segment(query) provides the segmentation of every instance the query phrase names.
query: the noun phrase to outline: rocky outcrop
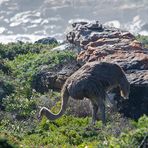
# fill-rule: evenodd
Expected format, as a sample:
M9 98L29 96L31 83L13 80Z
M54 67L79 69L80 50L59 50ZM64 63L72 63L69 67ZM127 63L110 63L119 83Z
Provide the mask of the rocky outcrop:
M78 47L79 53L77 57L77 61L82 64L86 62L97 61L104 61L109 62L116 63L122 67L125 71L129 81L131 85L130 99L120 102L119 100L119 111L123 113L127 116L137 119L143 114L148 114L148 49L144 49L142 44L138 41L136 39L132 34L126 31L108 27L103 26L97 22L93 23L82 22L72 23L72 29L67 34L67 40L71 43Z
M46 37L48 38L44 38L37 40L39 41L35 41L35 43L46 44L57 44L58 43L56 39L52 37Z

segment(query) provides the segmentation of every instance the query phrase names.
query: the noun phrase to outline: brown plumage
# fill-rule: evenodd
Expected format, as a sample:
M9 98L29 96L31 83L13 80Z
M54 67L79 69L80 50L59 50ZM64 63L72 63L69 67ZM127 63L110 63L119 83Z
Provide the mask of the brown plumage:
M125 76L124 72L118 65L109 63L101 62L103 63L95 62L89 62L91 63L87 63L84 65L67 79L65 83L61 92L62 99L62 103L60 112L57 114L53 114L50 110L45 107L42 108L39 113L40 118L43 114L44 115L50 120L54 120L62 116L67 108L67 104L69 96L70 96L74 99L81 100L84 98L88 98L91 102L93 107L92 110L92 124L95 124L98 108L100 108L102 122L105 123L105 101L106 93L114 88L119 87L121 91L121 96L125 97L123 98L128 98L130 89L130 85Z

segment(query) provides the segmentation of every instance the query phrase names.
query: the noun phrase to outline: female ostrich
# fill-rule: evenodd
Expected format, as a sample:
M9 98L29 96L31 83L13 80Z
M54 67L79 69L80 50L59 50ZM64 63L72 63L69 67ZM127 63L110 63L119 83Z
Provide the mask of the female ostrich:
M53 114L50 110L45 107L42 107L39 113L39 118L40 118L44 115L50 120L54 120L62 116L64 113L67 107L68 100L70 96L74 99L81 100L84 98L88 98L91 102L93 107L92 108L92 124L95 124L95 122L97 118L97 114L98 108L100 108L101 114L101 119L104 124L105 124L105 101L106 93L114 88L119 87L120 89L121 96L126 99L128 98L130 89L130 85L123 71L118 65L109 63L101 62L103 63L95 62L89 62L91 63L87 63L84 65L67 79L65 83L61 92L62 99L62 103L61 108L58 114Z

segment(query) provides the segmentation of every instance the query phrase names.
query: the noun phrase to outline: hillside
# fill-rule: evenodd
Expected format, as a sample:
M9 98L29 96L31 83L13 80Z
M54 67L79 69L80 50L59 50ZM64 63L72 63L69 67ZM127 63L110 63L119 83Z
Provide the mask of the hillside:
M58 112L60 108L60 92L48 88L52 87L44 79L41 81L44 85L39 88L45 88L42 92L38 92L33 88L35 79L41 71L50 72L50 71L55 72L70 63L74 63L76 59L76 54L72 51L68 50L60 51L52 51L52 48L58 46L58 44L52 44L48 45L27 43L17 42L19 43L0 44L0 147L4 148L9 146L10 147L77 147L81 148L90 147L111 147L109 148L118 147L142 147L144 143L148 143L148 137L148 117L145 115L137 120L130 119L110 109L112 108L107 108L107 126L102 126L102 121L98 121L95 128L88 127L91 118L87 112L89 110L79 106L79 112L72 108L77 106L73 105L68 108L66 114L57 120L55 121L50 121L45 118L43 118L40 122L37 117L40 106L46 106L50 108L55 112ZM143 36L136 37L148 47L148 38Z

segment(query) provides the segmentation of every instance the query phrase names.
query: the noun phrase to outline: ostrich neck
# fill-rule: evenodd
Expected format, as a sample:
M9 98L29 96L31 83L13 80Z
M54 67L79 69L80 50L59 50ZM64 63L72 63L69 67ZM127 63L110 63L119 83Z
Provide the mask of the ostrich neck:
M65 110L66 110L69 97L69 95L67 89L64 88L63 92L62 93L62 101L61 108L59 112L60 113L55 114L50 111L49 109L45 108L44 113L46 117L50 120L54 120L60 117L64 114Z

